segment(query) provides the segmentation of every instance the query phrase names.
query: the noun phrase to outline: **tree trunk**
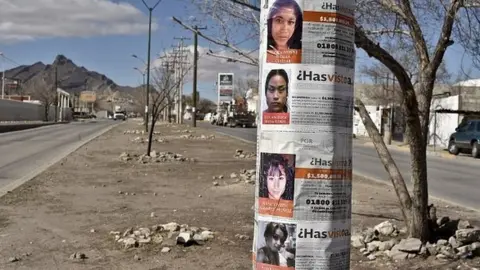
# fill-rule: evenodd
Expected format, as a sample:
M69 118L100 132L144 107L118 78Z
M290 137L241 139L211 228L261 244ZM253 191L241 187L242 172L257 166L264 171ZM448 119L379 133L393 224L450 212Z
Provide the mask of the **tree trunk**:
M48 120L49 114L49 107L51 107L47 104L45 105L44 106L44 121L47 122L48 122L49 118Z
M172 121L172 116L171 112L172 106L170 105L168 105L167 109L168 107L168 114L167 112L168 118L168 122L171 123Z
M400 203L401 211L408 228L411 223L411 218L412 200L410 196L404 180L396 164L388 150L383 139L365 107L363 103L360 99L356 99L355 102L359 113L363 123L376 149L380 159L389 175Z
M429 96L426 87L430 87L420 82L420 94L417 95L418 99L420 126L418 130L413 129L410 126L410 132L418 134L418 136L410 136L410 145L411 161L412 175L413 191L414 205L412 211L413 221L411 225L411 236L414 237L419 238L423 241L427 241L430 237L430 232L428 224L428 202L429 198L428 187L427 160L427 153L426 155L428 141L429 125L430 111L431 95ZM433 84L431 86L433 89Z
M152 107L151 126L149 132L148 139L147 154L149 157L152 150L153 136L155 125L156 122L159 115L158 111L157 113L158 108L154 107L156 106L154 104Z
M374 57L388 68L394 74L397 79L402 92L407 129L407 136L410 147L412 172L412 180L414 187L413 197L415 198L411 209L412 219L407 225L410 235L419 238L423 241L429 240L428 222L428 190L426 162L426 145L422 130L426 127L421 123L421 114L418 112L423 109L419 104L416 95L415 90L410 77L403 66L388 52L376 43L369 39L362 28L355 26L355 42L356 46L364 49L370 57Z

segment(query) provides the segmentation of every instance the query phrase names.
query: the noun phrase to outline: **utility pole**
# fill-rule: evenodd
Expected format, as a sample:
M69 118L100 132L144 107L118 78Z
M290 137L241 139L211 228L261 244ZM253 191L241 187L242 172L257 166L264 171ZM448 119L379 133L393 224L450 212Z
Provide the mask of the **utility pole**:
M308 59L298 59L291 56L302 53L299 49L278 50L278 43L272 46L276 53L267 58L268 31L266 21L269 11L281 8L280 1L261 0L259 5L260 13L259 70L260 86L266 85L270 92L281 94L280 88L288 89L286 83L280 87L272 78L278 76L284 81L308 81L310 89L322 89L321 92L298 89L299 100L283 98L271 103L266 94L260 94L260 104L268 105L260 111L262 120L257 129L257 177L255 189L255 202L254 239L261 239L267 236L271 228L281 228L284 238L297 237L296 243L293 247L284 246L287 252L305 255L295 257L295 269L350 270L351 240L353 158L352 154L355 63L355 10L355 0L339 0L327 5L310 5L303 11L309 13L315 24L306 26L308 30L303 32L302 40L316 40L321 31L326 40L331 40L331 44L323 51L314 51L308 55ZM254 242L251 249L253 254L258 254L252 266L254 270L267 269L274 269L278 263L264 255L264 248L259 246ZM295 172L285 175L285 181L278 187L265 187L269 174L265 167L274 168L279 165ZM318 70L333 77L340 76L346 78L319 83L312 75L312 71L288 74L285 69L296 70ZM301 94L321 101L313 106L302 102ZM334 116L317 121L318 117L308 117L319 112ZM343 60L326 62L324 57L326 53ZM342 56L337 56L337 49L340 45L348 48ZM306 117L302 121L294 119L296 112ZM350 29L347 31L324 31L331 28ZM320 17L329 18L343 18L339 20L319 20ZM342 86L342 96L340 97L337 89ZM288 190L289 181L295 187ZM348 109L339 111L338 105ZM316 145L323 145L320 151ZM234 1L242 4L246 1Z
M190 40L190 38L182 37L174 37L175 40L180 40L177 51L175 52L178 54L179 62L178 69L174 70L179 72L176 77L180 81L178 82L177 101L177 123L182 125L183 121L183 86L184 68L184 64L189 64L183 62L184 60L187 56L185 52L184 40Z
M165 62L162 62L162 67L169 71L169 68L171 64L171 60L169 57L171 56L168 54L164 54L166 55L160 56L159 55L158 59L166 59ZM167 105L163 110L163 121L167 121L169 120L170 110L170 105L168 104L169 100L167 98Z
M181 24L188 30L194 33L194 60L193 81L193 90L192 97L193 101L192 112L192 123L193 127L196 127L196 115L197 83L197 77L198 55L198 38L199 30L204 30L208 28L206 27L198 27L196 24L193 28L185 25L178 19L176 17L172 17L172 19L176 22Z
M142 85L144 88L145 90L145 74L146 76L145 72L142 72L139 68L135 67L133 69L138 71L142 76Z
M4 61L2 61L2 77L1 94L1 99L4 99L5 91L5 68ZM4 56L3 52L0 52L0 56L3 60L4 58Z
M150 78L150 61L151 55L150 57L151 51L151 31L152 15L152 11L158 6L161 1L162 0L158 0L154 6L152 7L148 6L144 0L142 0L143 3L148 10L149 12L149 25L148 36L147 57L147 77L146 88L146 92L145 119L145 131L148 132L148 125L149 103L149 98Z
M193 101L192 112L192 121L193 127L196 127L196 115L197 95L197 79L198 59L198 31L201 30L207 29L207 27L202 27L202 28L195 25L194 28L194 55L193 86L193 90L192 97Z
M54 122L57 122L58 118L58 90L57 92L58 86L58 67L56 63L54 73L55 71L54 78L54 88L55 100L54 98L55 113L54 118L55 116Z
M145 74L146 76L145 72L140 70L139 68L135 67L133 69L138 71L142 76L142 82L143 92L146 93L145 78ZM144 116L144 121L147 122L145 116L146 118L146 113Z
M166 70L163 72L169 72L169 73L173 71L173 79L175 84L177 79L177 74L176 70L177 64L176 53L170 53L162 56L159 56L158 59L165 59L163 63L162 61L162 67ZM171 110L172 112L171 103L171 97L167 96L165 100L167 102L163 115L164 121L166 121L170 122L171 120ZM171 93L166 93L164 94L168 95Z
M148 106L147 105L149 101L148 99L147 90L145 83L146 68L147 64L143 59L134 54L133 54L130 56L139 60L144 64L144 67L143 71L135 67L133 68L142 74L142 85L145 95L145 99L144 118L144 122L148 123L148 115L147 110ZM148 131L149 130L145 131L148 132Z
M385 90L385 96L387 97L388 107L389 105L388 113L388 117L386 127L384 124L384 141L387 145L391 145L392 143L392 127L393 123L392 119L393 105L393 100L392 102L393 96L393 89L391 89L390 84L390 73L387 73ZM382 119L384 119L383 116Z

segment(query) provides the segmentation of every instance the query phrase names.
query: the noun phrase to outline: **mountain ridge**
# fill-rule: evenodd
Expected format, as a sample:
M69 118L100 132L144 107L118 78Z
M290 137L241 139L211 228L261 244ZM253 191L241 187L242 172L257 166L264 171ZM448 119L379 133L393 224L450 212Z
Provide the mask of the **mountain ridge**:
M5 71L5 78L12 80L19 80L21 84L21 89L18 94L28 94L35 98L35 92L41 83L45 82L50 89L54 88L55 68L57 71L57 86L62 89L73 95L77 95L82 91L86 90L93 91L97 94L97 99L102 100L112 100L112 97L129 100L133 99L134 91L139 87L122 86L117 84L109 77L96 71L90 70L83 66L78 66L69 58L59 53L51 64L46 64L40 61L36 62L31 65L22 65ZM0 76L4 75L0 71Z

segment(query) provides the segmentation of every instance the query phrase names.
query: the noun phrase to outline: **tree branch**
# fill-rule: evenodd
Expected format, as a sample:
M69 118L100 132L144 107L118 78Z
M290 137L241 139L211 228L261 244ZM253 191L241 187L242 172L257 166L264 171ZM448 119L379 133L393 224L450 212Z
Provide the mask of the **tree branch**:
M229 0L236 4L238 4L244 7L246 7L252 9L253 11L257 11L260 12L261 10L260 8L243 1L235 0Z
M377 44L370 40L364 31L361 27L355 26L355 45L360 48L361 48L371 57L373 57L390 69L393 74L397 77L398 81L404 84L406 89L413 91L413 86L407 73L402 65L391 55L377 43Z
M379 30L364 30L367 35L377 35L392 34L400 34L409 36L412 34L408 31L407 31L399 29L381 29Z
M427 44L424 38L423 32L411 8L410 0L400 0L401 7L404 14L403 18L410 29L411 36L414 44L415 49L419 58L422 69L427 67L430 61L430 59Z
M200 30L196 30L192 27L187 25L178 19L174 17L171 17L174 21L182 26L186 29L194 33L196 33L203 38L218 45L232 49L234 51L240 55L246 58L252 62L252 64L258 65L258 59L249 55L229 42L216 39L215 39L203 34Z
M458 12L461 5L462 0L453 0L450 6L445 15L443 24L440 36L433 54L433 58L429 65L429 76L431 77L435 75L444 57L445 52L448 46L454 43L450 39L456 15Z
M363 103L359 98L355 98L355 103L356 109L360 115L362 121L377 151L379 157L389 175L395 191L402 207L401 208L402 213L405 220L408 224L409 216L407 211L411 209L412 205L412 200L410 196L404 180L396 164L388 150L377 128L373 122L368 112Z
M253 66L258 66L258 63L254 63L250 62L240 59L232 58L234 57L225 56L213 53L208 52L206 53L209 57L210 56L217 58L225 59L230 62L237 62Z

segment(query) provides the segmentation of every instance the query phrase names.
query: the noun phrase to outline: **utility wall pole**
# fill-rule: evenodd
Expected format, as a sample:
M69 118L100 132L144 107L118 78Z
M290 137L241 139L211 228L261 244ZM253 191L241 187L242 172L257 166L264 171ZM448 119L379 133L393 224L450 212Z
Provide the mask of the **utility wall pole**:
M387 73L386 82L386 95L388 103L389 108L388 112L388 116L386 128L384 128L384 141L387 145L391 145L392 143L392 139L393 133L392 135L393 125L393 108L394 90L392 86L391 88L390 81L390 73Z
M6 69L4 64L4 56L2 52L0 52L0 56L3 60L1 63L2 63L2 77L1 94L1 99L4 99L5 91L5 74Z
M165 59L162 64L163 67L169 72L173 71L173 83L178 84L180 79L182 79L182 75L179 70L179 66L183 64L184 64L179 57L179 52L174 50L174 52L163 56L160 56L159 59ZM166 120L170 121L171 119L170 115L171 115L172 108L171 97L168 97L166 101L167 103L167 108L166 106L167 113L164 113L164 119L166 122ZM175 88L177 88L174 93L174 101L178 101L177 96L176 97L178 90L178 86ZM176 106L173 108L178 109L178 107ZM171 93L166 93L169 94Z
M170 55L166 54L162 56L157 57L159 58L157 59L167 59L162 62L162 67L168 69L169 65L171 64L170 61L169 56ZM169 113L170 107L168 104L163 110L163 121L168 121L169 116L170 112ZM168 100L167 101L168 103Z
M355 57L355 0L338 0L317 5L318 1L313 1L303 7L303 28L294 30L293 37L302 46L290 46L284 41L275 38L274 43L267 37L268 33L281 30L268 28L268 13L282 8L280 1L261 0L260 7L259 77L262 81L260 85L261 122L257 129L257 167L256 172L254 237L255 241L252 245L253 269L299 269L350 270L352 195L352 142L354 99ZM279 263L266 254L264 244L277 230L284 239L292 239L291 244L284 240L285 267L277 267ZM322 82L316 79L315 74L324 74L328 79ZM280 167L282 172L278 175L270 171ZM295 9L301 9L295 1L291 1Z
M205 27L201 28L196 25L194 27L195 32L194 33L194 65L193 70L193 83L192 104L193 102L192 111L192 123L193 127L196 127L196 115L197 95L197 79L198 59L198 31L201 30L208 29Z
M171 18L176 22L181 24L188 30L194 33L194 60L193 81L193 90L192 97L193 101L192 112L192 123L193 127L196 127L196 112L197 92L197 75L198 53L198 36L199 30L204 30L208 28L206 27L198 27L197 25L193 27L185 26L181 21L174 17Z
M176 37L173 39L180 40L177 51L174 50L177 54L179 61L178 65L178 69L176 69L176 73L178 70L177 79L179 80L178 85L177 98L177 123L182 125L183 121L183 88L184 68L184 64L189 64L183 62L186 57L188 56L184 53L186 53L186 49L184 44L184 40L190 40L190 38L182 37Z
M2 78L1 93L1 99L4 99L5 91L5 69L3 69L2 74Z
M58 118L58 90L57 92L58 86L58 67L59 66L55 65L54 83L54 91L55 97L54 101L55 113L54 118L55 116L54 122L57 122Z

